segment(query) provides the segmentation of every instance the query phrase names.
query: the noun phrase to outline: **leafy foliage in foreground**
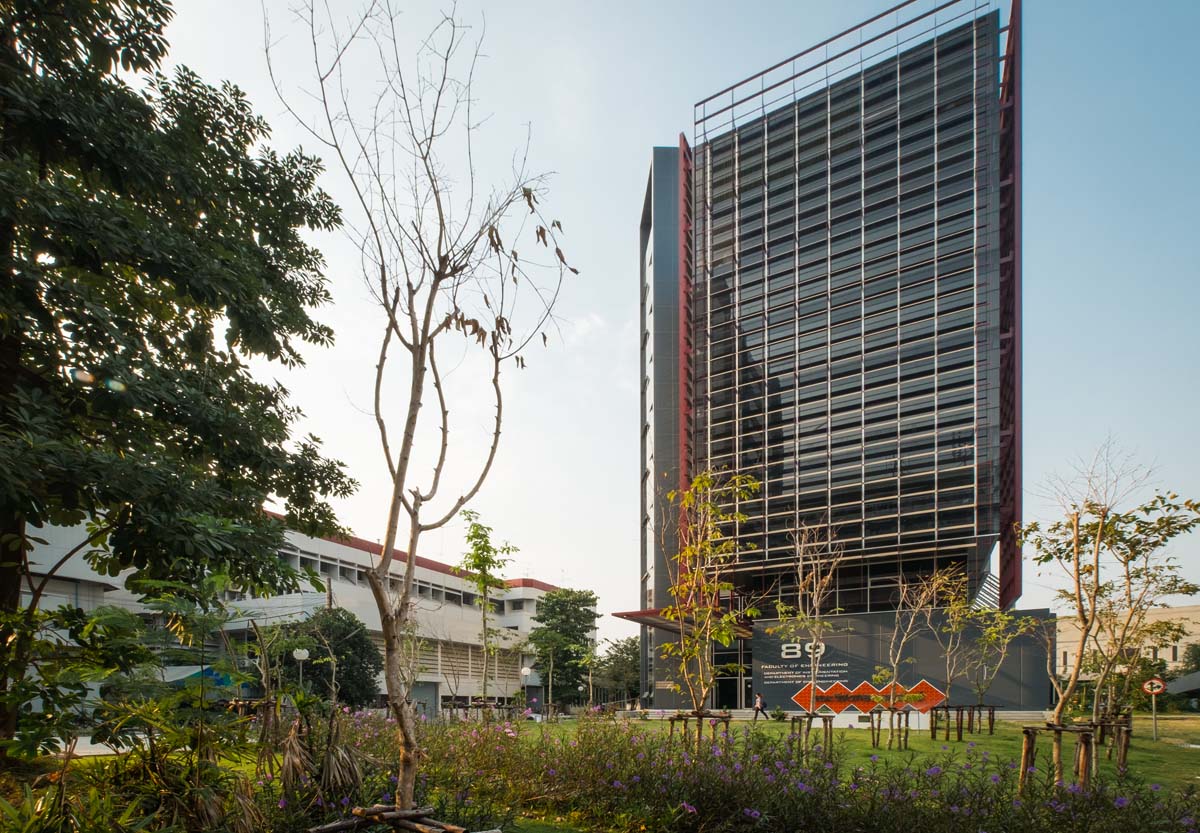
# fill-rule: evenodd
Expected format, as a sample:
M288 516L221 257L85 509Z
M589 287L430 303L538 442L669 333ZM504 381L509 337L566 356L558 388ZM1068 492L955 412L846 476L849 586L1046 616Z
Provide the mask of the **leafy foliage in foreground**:
M320 252L303 239L308 230L330 230L340 222L338 209L316 183L322 167L316 157L266 148L269 129L234 85L211 86L183 67L170 78L156 73L167 52L164 31L172 10L165 0L66 0L56 3L17 0L0 4L0 647L0 759L28 721L30 665L43 666L37 611L47 576L70 557L84 558L102 574L195 587L214 574L253 594L296 589L302 577L277 555L285 527L321 533L337 527L327 495L346 495L353 485L338 463L321 456L318 440L290 435L300 415L280 384L257 381L248 370L252 358L301 365L303 346L329 344L333 333L311 316L314 308L329 301ZM33 567L28 562L37 529L50 525L79 528L78 545ZM274 495L287 503L285 520L267 514L263 504ZM43 687L45 713L64 711L52 687Z
M602 831L684 833L838 831L854 833L961 833L1127 833L1131 831L1196 832L1200 801L1194 789L1170 790L1129 777L1097 779L1088 791L1052 783L1050 772L1035 770L1020 795L1015 762L971 745L925 755L884 751L860 764L842 757L841 749L803 751L798 738L744 727L728 736L707 734L701 751L647 723L584 718L573 733L527 723L422 723L420 731L423 765L415 791L420 804L436 807L436 817L476 830L509 825L517 815L539 815ZM351 807L392 801L396 782L394 720L376 713L340 711L306 723L309 764L289 774L264 775L245 793L229 792L221 819L203 829L214 832L237 829L239 819L253 819L257 830L290 833L348 816ZM339 757L356 761L357 773L334 784L314 763L329 750L331 738ZM112 817L163 831L170 817L165 805L149 820L128 811L128 800L110 800ZM30 808L40 799L33 793L30 804L4 808L16 829L36 831L75 828L30 826ZM98 785L109 775L99 767L85 781ZM89 802L86 786L72 800Z

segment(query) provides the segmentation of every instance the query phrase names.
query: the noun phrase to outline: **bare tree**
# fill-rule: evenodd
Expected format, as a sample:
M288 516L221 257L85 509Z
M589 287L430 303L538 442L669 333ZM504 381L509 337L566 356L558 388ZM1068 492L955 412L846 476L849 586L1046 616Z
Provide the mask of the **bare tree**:
M1046 657L1045 670L1049 681L1057 699L1061 700L1063 695L1063 681L1058 673L1055 654L1058 643L1057 637L1058 625L1058 618L1053 615L1037 622L1032 632L1033 636L1044 650Z
M947 703L951 701L953 681L965 672L970 657L969 648L965 638L972 624L973 614L968 588L968 578L962 567L957 565L936 572L920 580L928 586L925 592L933 597L933 603L924 610L926 626L942 653L944 667Z
M805 640L809 665L810 697L806 710L810 716L817 712L816 702L820 660L823 654L825 637L836 629L836 624L827 617L838 612L833 603L835 597L837 572L845 554L841 543L832 539L827 525L817 526L802 525L793 535L794 558L793 565L796 581L797 600L795 605L788 604L781 599L775 603L779 620L777 624L766 629L769 634L778 635L789 641Z
M888 647L888 665L878 666L874 679L875 685L883 687L884 693L878 696L877 701L887 709L889 725L888 748L892 749L897 733L897 714L912 697L901 692L900 671L902 665L913 663L914 658L906 655L906 647L928 618L928 611L937 601L937 586L925 579L901 577L898 588L894 624Z
M399 780L395 794L397 807L411 808L419 755L416 718L410 698L412 660L403 647L414 620L413 571L423 534L447 525L477 495L495 462L503 421L502 371L509 366L524 367L523 351L544 331L569 266L557 239L562 225L544 217L539 206L547 178L527 169L527 146L516 154L508 181L488 191L477 183L475 144L480 125L472 90L480 48L460 21L445 15L411 55L406 53L396 11L388 0L373 0L360 15L341 25L335 3L305 0L297 13L311 49L316 119L305 118L289 101L273 68L272 78L284 104L322 145L344 174L356 199L351 226L367 284L380 310L379 343L373 394L374 416L391 487L384 502L382 549L367 577L380 614L385 647L387 703L398 724ZM494 406L489 440L473 475L452 492L443 480L451 450L450 396L441 364L446 350L465 344L476 353L463 363L464 372L484 368L467 401L475 403L488 396ZM399 587L390 585L396 559L405 560ZM370 61L370 69L350 63L352 55ZM525 256L518 255L516 240L529 242ZM427 455L430 467L423 477L417 471ZM406 554L397 553L396 543L406 543Z

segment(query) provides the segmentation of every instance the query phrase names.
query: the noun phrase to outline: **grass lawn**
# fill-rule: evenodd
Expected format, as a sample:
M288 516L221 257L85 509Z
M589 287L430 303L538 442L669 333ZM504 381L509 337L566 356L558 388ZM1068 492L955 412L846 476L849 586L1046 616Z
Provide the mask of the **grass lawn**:
M555 822L530 819L521 819L516 824L513 833L582 833L578 828Z
M1200 748L1191 748L1185 744L1200 744L1200 716L1171 715L1159 717L1159 742L1151 740L1151 716L1139 714L1135 716L1135 725L1129 758L1130 771L1144 781L1171 787L1200 786ZM872 754L902 758L908 755L919 757L943 755L947 751L965 753L969 742L1003 760L1016 760L1020 756L1022 737L1020 724L997 720L995 734L964 735L964 742L932 740L927 729L910 733L910 749L906 752L886 749L886 725L881 750L871 748L869 729L837 729L835 736L848 763L867 763ZM748 724L752 731L782 736L791 731L789 722L759 721L756 725L735 721L731 727L741 733ZM1037 750L1039 764L1049 766L1051 758L1051 736L1042 734L1038 739ZM573 721L544 727L549 732L575 733L577 725ZM667 721L650 720L638 724L652 731L667 731ZM1064 760L1072 761L1074 739L1068 736L1064 739ZM1101 751L1101 772L1112 774L1116 763L1107 759Z

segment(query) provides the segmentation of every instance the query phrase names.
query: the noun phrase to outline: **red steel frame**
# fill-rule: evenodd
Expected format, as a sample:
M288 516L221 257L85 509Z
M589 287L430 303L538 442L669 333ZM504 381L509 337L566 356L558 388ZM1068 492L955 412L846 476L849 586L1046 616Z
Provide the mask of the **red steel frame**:
M691 408L692 395L691 374L692 340L691 315L692 231L691 184L692 154L685 135L681 133L679 139L679 244L678 261L679 265L678 310L678 363L679 387L678 420L679 442L678 452L679 488L685 491L690 484Z
M1000 234L1001 260L1000 283L1001 309L1001 464L1002 468L999 564L1000 607L1005 608L1014 602L1022 593L1022 558L1016 529L1022 518L1022 425L1021 421L1022 395L1021 307L1022 303L1021 224L1021 0L1012 0L1001 88L1001 215Z

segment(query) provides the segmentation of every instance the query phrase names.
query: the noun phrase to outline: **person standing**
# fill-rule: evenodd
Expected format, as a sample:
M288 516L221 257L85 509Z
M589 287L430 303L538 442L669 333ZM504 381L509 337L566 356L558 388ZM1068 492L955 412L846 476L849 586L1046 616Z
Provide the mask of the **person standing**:
M753 710L754 714L753 719L756 722L761 712L765 720L767 716L765 709L765 704L761 692L756 692L754 699L754 705Z

